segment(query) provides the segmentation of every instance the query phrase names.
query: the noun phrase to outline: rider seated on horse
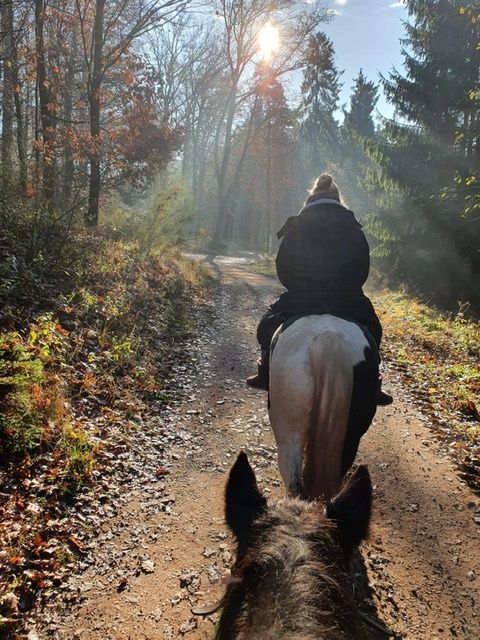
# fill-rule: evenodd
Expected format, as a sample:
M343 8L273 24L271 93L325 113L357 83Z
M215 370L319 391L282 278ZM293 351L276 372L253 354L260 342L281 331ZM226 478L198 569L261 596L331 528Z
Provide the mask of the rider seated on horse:
M370 265L369 246L359 223L352 212L341 204L339 191L330 174L322 174L316 181L310 196L297 216L289 217L277 236L282 239L276 259L276 267L279 280L287 289L262 317L257 330L257 338L261 348L261 357L258 363L258 374L247 378L247 384L255 388L268 389L269 355L270 344L275 331L287 320L296 316L330 314L354 321L367 329L379 348L382 336L382 327L371 302L363 292L362 288L368 276ZM377 404L388 405L393 401L392 397L381 390L381 381L379 380Z

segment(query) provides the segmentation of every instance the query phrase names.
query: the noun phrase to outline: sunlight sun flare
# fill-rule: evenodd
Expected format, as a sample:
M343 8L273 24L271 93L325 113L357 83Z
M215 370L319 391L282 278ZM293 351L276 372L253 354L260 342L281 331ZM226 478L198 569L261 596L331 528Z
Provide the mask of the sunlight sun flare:
M258 37L258 41L259 47L262 57L265 61L269 61L271 58L273 52L278 48L279 44L279 32L278 28L271 25L267 23L259 32Z

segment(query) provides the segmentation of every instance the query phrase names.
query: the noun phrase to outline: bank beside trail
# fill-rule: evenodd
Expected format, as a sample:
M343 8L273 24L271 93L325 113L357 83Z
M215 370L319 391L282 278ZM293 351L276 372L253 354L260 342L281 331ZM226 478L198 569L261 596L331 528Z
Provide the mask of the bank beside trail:
M109 476L114 473L130 475L121 459L126 450L142 448L143 424L178 394L172 371L184 361L183 345L197 328L198 310L208 304L216 284L209 270L183 257L177 250L167 247L145 251L135 241L122 241L107 231L94 237L86 235L77 238L78 253L30 269L12 269L16 256L8 253L0 266L7 276L0 291L0 487L0 633L7 637L19 637L32 610L48 603L85 554L81 507L83 499L98 503L98 513L110 514Z

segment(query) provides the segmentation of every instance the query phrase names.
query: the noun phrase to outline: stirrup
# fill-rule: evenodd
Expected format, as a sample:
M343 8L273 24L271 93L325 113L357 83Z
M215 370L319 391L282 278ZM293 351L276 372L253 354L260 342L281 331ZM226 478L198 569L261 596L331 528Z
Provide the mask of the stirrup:
M267 390L267 387L266 382L264 376L259 373L256 374L251 376L246 379L246 384L252 388Z
M388 406L392 404L393 402L393 396L387 393L382 390L379 390L377 394L376 403L379 406Z

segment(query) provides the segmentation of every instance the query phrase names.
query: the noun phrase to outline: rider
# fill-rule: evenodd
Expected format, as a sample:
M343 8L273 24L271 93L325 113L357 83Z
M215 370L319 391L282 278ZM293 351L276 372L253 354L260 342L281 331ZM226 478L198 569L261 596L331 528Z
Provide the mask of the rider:
M284 321L295 316L313 314L330 314L355 321L366 327L379 348L382 336L382 327L371 302L364 294L362 288L368 276L370 264L369 247L361 226L352 212L341 204L339 191L330 174L322 174L317 179L309 197L298 215L288 219L277 235L282 239L276 259L276 267L279 280L287 289L262 317L257 330L257 338L262 350L257 374L248 378L247 385L268 390L269 354L270 342L276 330ZM390 405L394 398L381 390L381 379L376 404Z

